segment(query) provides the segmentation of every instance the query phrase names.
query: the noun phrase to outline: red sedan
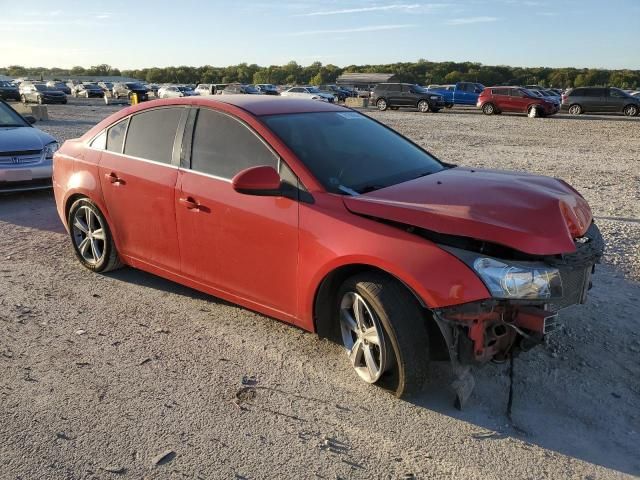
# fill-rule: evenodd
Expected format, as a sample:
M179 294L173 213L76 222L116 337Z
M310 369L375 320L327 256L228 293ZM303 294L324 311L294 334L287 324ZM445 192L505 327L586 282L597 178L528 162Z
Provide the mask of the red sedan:
M105 272L127 264L228 300L343 343L355 372L365 381L384 386L400 396L420 389L430 360L450 358L460 379L469 378L468 365L502 359L541 342L553 326L557 310L584 301L594 266L602 254L602 240L585 199L563 181L540 176L464 168L444 163L396 132L365 115L337 105L313 101L262 96L225 96L213 99L196 97L154 101L122 110L95 126L81 138L67 141L54 157L54 188L58 211L80 262L92 271ZM460 403L469 394L468 382L457 382Z

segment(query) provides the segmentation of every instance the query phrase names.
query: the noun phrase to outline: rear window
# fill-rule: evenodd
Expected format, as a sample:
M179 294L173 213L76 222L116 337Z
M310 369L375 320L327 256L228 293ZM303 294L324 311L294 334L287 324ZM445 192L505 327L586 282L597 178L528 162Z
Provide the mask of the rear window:
M124 152L127 155L167 164L171 163L174 142L183 108L160 108L133 115L130 121Z

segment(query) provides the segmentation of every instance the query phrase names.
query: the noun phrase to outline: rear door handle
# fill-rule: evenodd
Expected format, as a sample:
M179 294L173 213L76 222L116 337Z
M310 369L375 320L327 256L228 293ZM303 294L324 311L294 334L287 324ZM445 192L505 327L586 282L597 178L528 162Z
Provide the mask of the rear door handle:
M125 184L124 180L116 175L113 171L109 173L105 174L105 178L111 183L116 185L120 185Z

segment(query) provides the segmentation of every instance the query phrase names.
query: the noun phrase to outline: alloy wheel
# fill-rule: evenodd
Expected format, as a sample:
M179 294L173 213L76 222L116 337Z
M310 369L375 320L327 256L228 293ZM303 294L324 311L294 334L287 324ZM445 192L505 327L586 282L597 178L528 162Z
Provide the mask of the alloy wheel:
M580 106L578 105L572 105L569 109L569 113L573 115L580 115L582 112L582 110Z
M104 227L100 219L92 209L86 205L79 208L74 215L72 226L73 237L75 245L83 259L88 263L92 265L99 264L105 253L105 249L106 237Z
M418 103L418 108L420 112L425 113L429 111L429 103L423 100Z
M624 113L627 117L628 116L632 117L637 115L638 113L638 107L637 107L634 105L630 105L625 108Z
M385 100L381 99L377 101L377 108L381 111L383 111L387 109L387 104Z
M489 103L483 106L483 113L488 114L486 115L491 115L493 114L495 110L493 105Z
M382 326L374 312L361 295L355 292L346 292L343 297L340 304L340 324L343 344L346 350L352 365L360 377L367 383L374 383L380 379L387 366L387 356Z

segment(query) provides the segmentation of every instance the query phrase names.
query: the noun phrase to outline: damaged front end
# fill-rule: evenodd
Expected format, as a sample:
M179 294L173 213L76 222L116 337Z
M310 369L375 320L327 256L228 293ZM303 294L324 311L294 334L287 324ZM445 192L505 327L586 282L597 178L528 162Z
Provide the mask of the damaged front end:
M492 361L502 362L522 351L526 351L543 342L545 337L557 327L557 311L572 305L585 303L588 291L591 287L591 277L603 254L604 242L596 225L592 223L584 235L575 239L575 253L547 256L533 256L499 246L462 238L439 235L424 231L413 231L439 243L441 247L467 264L483 281L492 295L492 299L433 310L434 317L446 341L456 378L454 385L457 396L456 404L461 409L473 389L473 380L470 374L470 366Z

